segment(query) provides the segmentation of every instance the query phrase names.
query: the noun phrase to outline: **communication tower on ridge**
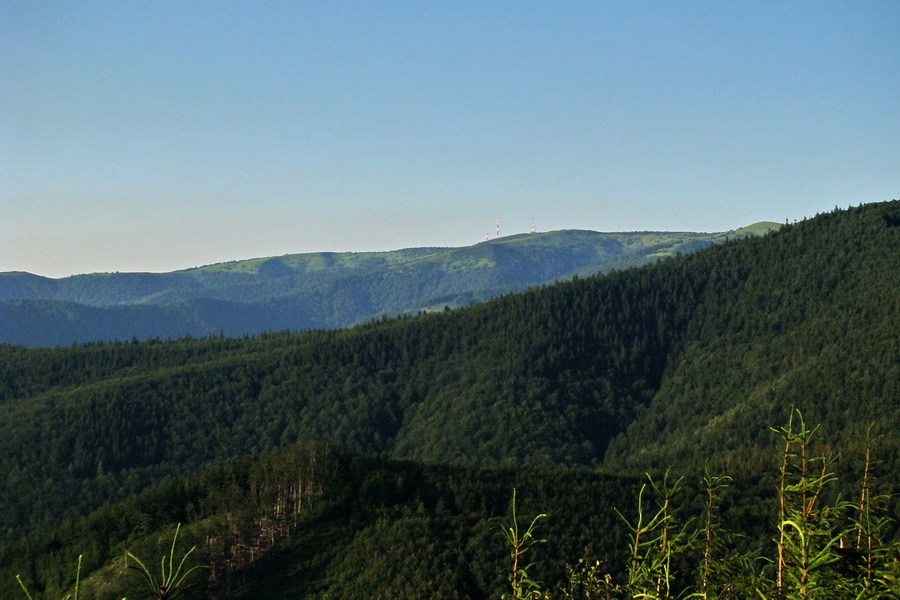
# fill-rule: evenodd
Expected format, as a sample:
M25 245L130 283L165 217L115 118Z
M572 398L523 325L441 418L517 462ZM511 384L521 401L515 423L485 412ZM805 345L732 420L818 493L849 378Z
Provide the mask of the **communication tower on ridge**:
M499 238L500 236L500 220L498 217L496 220L496 237Z

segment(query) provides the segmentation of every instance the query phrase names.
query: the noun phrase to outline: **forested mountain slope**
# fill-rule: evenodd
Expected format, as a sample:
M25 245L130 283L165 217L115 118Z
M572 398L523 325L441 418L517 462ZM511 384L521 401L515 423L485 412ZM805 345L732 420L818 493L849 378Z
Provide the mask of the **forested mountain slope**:
M117 600L144 597L140 578L122 568L126 548L152 565L161 550L158 540L170 540L174 524L183 522L178 552L199 546L190 563L211 566L198 576L207 598L281 598L287 593L296 598L491 598L504 587L505 552L495 523L506 516L513 487L518 489L518 508L524 516L553 506L553 513L541 532L554 538L535 556L544 562L539 575L561 580L566 559L588 552L621 562L624 552L609 551L626 532L612 507L631 505L636 481L579 470L482 469L434 466L341 454L315 444L289 445L274 453L212 466L197 476L163 483L56 531L33 535L0 548L0 598L17 598L20 592L13 576L20 573L32 590L42 590L45 598L61 598L72 583L73 556L85 555L82 600Z
M679 253L688 253L725 240L760 234L779 226L774 223L761 223L734 231L712 234L655 232L611 233L571 230L504 237L464 248L419 248L377 253L314 253L230 262L170 273L113 273L81 275L56 280L23 273L0 273L0 343L46 346L67 345L78 342L216 335L220 333L237 336L271 331L345 327L386 314L402 314L447 306L456 307L560 279L640 265Z
M673 460L689 470L711 454L754 471L768 461L758 449L770 447L766 427L782 422L793 404L844 442L875 422L884 435L885 471L897 477L900 336L898 294L900 287L900 201L836 211L761 237L736 241L646 267L554 285L459 310L375 323L349 330L163 342L99 344L62 349L0 348L0 449L4 537L57 522L135 492L164 477L199 468L210 462L310 438L331 442L345 450L459 465L550 467L557 465L586 465L628 470L668 465Z
M540 541L519 557L519 578L527 571L531 582L555 599L626 597L682 597L692 591L725 600L792 597L791 592L814 591L827 598L893 598L900 587L898 519L890 516L899 506L881 494L892 486L877 481L879 444L874 446L875 462L859 465L855 474L868 473L867 484L855 481L847 504L834 496L847 482L835 481L816 502L853 517L861 490L871 490L871 514L878 523L877 547L869 552L863 525L817 514L810 522L794 521L802 532L818 534L812 548L822 548L823 521L840 531L842 546L818 557L813 581L801 584L802 565L790 560L784 588L772 567L779 553L778 466L783 439L770 435L773 469L766 474L735 472L735 478L681 478L668 472L654 481L603 474L581 468L492 468L452 467L345 454L315 443L290 445L246 459L216 462L196 475L169 480L71 523L0 546L0 597L18 597L18 576L40 600L56 599L73 590L75 556L81 555L81 600L115 600L145 597L146 590L126 550L152 566L157 557L174 556L175 563L192 547L185 569L205 565L187 580L198 585L182 598L276 600L284 598L361 600L375 598L488 600L509 589L512 561L500 529L521 536L531 522ZM661 506L665 492L668 536L660 543L662 521L647 518ZM631 559L632 534L643 522L641 559ZM656 561L663 547L674 548L669 570ZM816 456L829 437L822 432L822 441L807 449ZM653 594L663 580L672 593ZM793 506L801 494L798 486L787 500ZM798 473L791 470L787 484L794 487ZM169 542L179 532L177 548Z
M900 476L900 251L899 210L896 202L822 215L764 240L752 240L686 259L706 272L707 285L694 306L695 315L682 335L683 345L670 361L658 390L645 410L612 445L605 464L640 470L685 462L714 448L717 460L741 467L759 460L760 438L764 433L745 424L778 422L788 406L800 407L809 422L826 424L836 445L846 447L865 439L867 426L874 424L876 433L886 436L885 455L893 473Z

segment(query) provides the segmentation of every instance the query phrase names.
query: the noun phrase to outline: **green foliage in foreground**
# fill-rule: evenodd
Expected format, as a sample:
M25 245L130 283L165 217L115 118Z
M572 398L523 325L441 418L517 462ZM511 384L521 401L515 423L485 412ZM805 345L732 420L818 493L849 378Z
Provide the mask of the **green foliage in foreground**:
M160 569L158 573L147 567L141 559L129 552L126 554L135 564L126 567L137 572L144 580L152 600L174 600L188 590L193 585L188 580L193 573L203 568L202 566L192 566L182 573L186 561L195 550L196 546L187 551L179 561L176 569L175 564L175 553L180 523L174 533L168 557L164 555L160 561ZM75 579L74 592L63 597L63 600L81 600L80 590L83 555L79 555ZM28 588L19 575L16 575L16 579L28 600L34 600Z
M136 563L127 567L134 570L143 578L146 583L153 600L174 600L185 592L190 586L189 579L192 574L205 567L197 565L184 570L185 564L192 553L196 550L196 545L183 554L176 568L175 563L175 550L180 528L180 524L176 527L168 557L163 556L160 562L159 574L147 567L142 560L130 552L126 553L128 557Z
M638 494L638 517L628 522L630 554L624 574L602 570L600 561L569 567L567 580L556 592L542 588L529 578L517 558L535 542L537 516L523 537L513 536L519 525L513 509L512 525L504 534L514 560L511 568L512 594L503 597L511 600L594 599L672 600L676 599L735 600L751 598L790 600L875 600L900 598L900 541L890 541L884 536L897 524L888 517L888 495L873 495L871 475L872 449L868 444L861 486L852 500L828 495L837 479L831 470L836 458L825 450L817 438L818 428L808 429L799 412L792 414L787 425L776 430L783 445L778 476L774 545L748 552L737 552L731 533L720 526L716 503L728 479L707 474L704 480L708 502L702 514L684 521L676 501L683 491L682 478L672 482L668 471L657 482L650 478L655 507L645 500L646 483Z
M65 595L62 600L80 600L80 581L82 566L83 556L79 554L76 570L74 589L74 593ZM17 573L16 580L24 593L28 600L34 600L28 588Z
M698 485L668 472L641 481L599 475L585 470L470 469L432 466L337 454L321 445L294 446L253 460L219 465L195 480L166 484L49 535L36 536L8 545L0 555L0 595L8 598L15 572L45 591L33 600L57 598L68 591L72 581L58 572L71 561L60 559L80 547L91 549L90 563L80 584L82 600L138 600L143 592L125 577L126 565L115 555L164 553L162 579L175 580L184 561L174 558L174 539L168 553L152 540L170 540L175 519L188 519L182 534L196 548L194 564L208 565L202 585L193 591L196 598L311 599L487 599L502 596L510 600L683 599L897 599L900 592L900 544L897 537L896 502L878 491L877 441L868 445L857 490L843 497L833 471L835 460L815 429L808 429L798 413L777 431L780 454L773 462L775 491L748 501L745 483L708 473ZM761 520L747 513L734 520L734 492L766 513ZM142 522L151 527L149 535L129 527ZM502 500L515 490L511 507Z
M546 542L546 540L536 538L535 531L539 521L548 515L540 514L534 517L525 531L521 534L516 507L516 493L514 488L511 506L511 517L509 526L501 526L500 529L506 541L511 559L510 580L511 591L502 596L503 600L514 600L536 596L540 596L540 583L530 578L527 572L535 563L525 564L524 557L535 545Z
M299 445L252 459L219 464L195 478L171 481L49 533L35 534L0 547L0 598L16 598L20 592L14 576L19 574L39 600L56 600L72 590L71 566L79 552L84 554L85 567L81 585L82 600L141 600L143 591L135 577L127 572L124 558L128 552L143 558L167 553L176 523L183 522L178 545L197 546L192 563L210 566L202 574L203 586L191 592L208 598L241 595L258 599L281 599L287 591L302 598L486 598L504 586L503 549L498 543L495 521L506 514L509 491L515 486L522 495L521 510L530 511L540 504L554 507L544 530L557 541L539 552L542 580L553 581L564 577L567 557L603 553L626 531L616 518L612 507L625 502L635 480L601 475L582 469L477 469L420 464L338 454L326 447ZM620 564L625 558L619 551L608 556Z

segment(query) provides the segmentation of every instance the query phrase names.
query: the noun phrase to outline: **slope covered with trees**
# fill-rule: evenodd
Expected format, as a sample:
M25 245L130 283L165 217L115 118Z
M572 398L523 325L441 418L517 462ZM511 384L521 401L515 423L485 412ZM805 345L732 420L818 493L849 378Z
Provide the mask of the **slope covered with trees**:
M348 455L318 444L289 445L253 458L216 463L193 477L168 481L53 531L33 534L0 548L0 596L14 598L19 580L40 598L57 598L72 589L74 555L79 554L80 600L114 600L147 597L133 569L138 555L150 566L159 554L178 565L183 555L189 559L183 571L203 565L191 578L187 598L328 598L483 599L501 597L567 600L601 598L719 598L885 599L900 593L900 547L891 502L878 478L878 443L867 446L860 473L865 475L845 500L835 495L834 460L822 454L822 433L807 428L798 412L772 434L773 488L751 478L708 474L699 480L666 473L650 481L599 474L585 469L487 468L450 467Z
M585 470L480 469L432 466L341 454L318 444L289 445L251 460L236 460L206 468L196 477L163 483L60 529L23 538L0 549L0 597L17 597L16 573L47 597L62 596L72 581L74 552L85 556L83 592L91 600L140 597L140 580L124 570L123 559L126 549L141 557L157 557L177 522L184 523L180 551L199 546L193 563L212 567L203 576L205 592L220 597L242 592L253 598L280 598L289 589L294 596L356 598L375 596L437 598L487 597L503 587L503 547L498 542L496 520L506 516L512 487L519 489L519 509L528 513L551 503L560 513L544 530L560 540L541 555L548 575L563 577L566 554L598 553L626 530L616 521L612 506L625 503L635 482L625 478L604 476Z

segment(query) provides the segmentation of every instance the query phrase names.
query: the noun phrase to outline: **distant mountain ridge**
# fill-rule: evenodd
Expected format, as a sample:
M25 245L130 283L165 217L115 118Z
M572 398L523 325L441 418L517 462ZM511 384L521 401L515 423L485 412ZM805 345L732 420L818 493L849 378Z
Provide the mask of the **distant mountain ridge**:
M602 233L584 230L565 230L508 236L461 248L424 247L385 252L340 253L320 252L233 261L167 273L96 273L53 279L22 272L0 273L0 342L32 346L55 346L81 342L208 335L212 334L245 335L267 331L333 328L351 325L387 315L462 306L554 281L636 266L680 253L684 255L729 239L761 234L780 228L777 223L765 222L723 233L658 232Z

